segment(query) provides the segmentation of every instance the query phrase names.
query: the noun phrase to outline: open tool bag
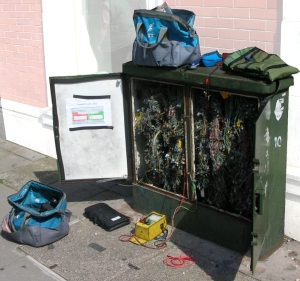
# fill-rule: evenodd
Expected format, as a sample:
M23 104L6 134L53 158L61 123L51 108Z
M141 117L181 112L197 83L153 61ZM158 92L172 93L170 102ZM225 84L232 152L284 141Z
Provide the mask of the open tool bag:
M261 79L266 80L269 82L273 82L299 72L298 69L285 63L282 59L275 54L270 54L256 47L248 47L232 53L224 60L222 67L225 70L231 71L237 74Z
M136 38L133 45L132 57L133 61L136 65L177 67L183 65L200 58L200 49L199 38L193 27L195 16L193 12L187 10L173 9L168 9L167 12L160 11L156 8L152 10L146 10L142 9L134 11L133 19L136 31Z
M60 239L69 233L69 220L71 213L66 210L67 202L65 193L52 187L34 181L30 181L22 187L19 192L8 197L8 203L12 206L12 210L10 212L4 219L2 223L2 235L9 240L22 244L26 244L37 247L52 243Z

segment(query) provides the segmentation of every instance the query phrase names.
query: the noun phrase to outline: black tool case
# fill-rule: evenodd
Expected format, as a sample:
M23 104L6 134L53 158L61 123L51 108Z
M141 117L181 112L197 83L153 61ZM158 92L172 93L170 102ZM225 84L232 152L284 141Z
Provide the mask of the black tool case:
M111 231L128 224L130 223L130 218L120 213L106 204L104 203L100 203L87 207L84 211L84 215L96 224L100 226L102 228L108 231Z

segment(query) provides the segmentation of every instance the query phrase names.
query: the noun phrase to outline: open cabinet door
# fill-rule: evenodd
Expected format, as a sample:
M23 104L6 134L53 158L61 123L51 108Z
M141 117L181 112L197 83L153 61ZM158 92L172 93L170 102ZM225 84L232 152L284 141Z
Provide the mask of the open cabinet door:
M127 178L127 162L124 119L124 107L122 83L120 74L106 74L104 75L78 76L70 77L54 77L50 78L51 93L53 108L53 116L55 141L57 154L58 166L61 181L90 180L113 178Z
M286 173L287 132L288 112L288 92L275 95L266 100L266 104L256 123L254 170L253 211L252 253L251 270L254 272L259 259L263 259L271 254L282 245L284 237L285 197Z

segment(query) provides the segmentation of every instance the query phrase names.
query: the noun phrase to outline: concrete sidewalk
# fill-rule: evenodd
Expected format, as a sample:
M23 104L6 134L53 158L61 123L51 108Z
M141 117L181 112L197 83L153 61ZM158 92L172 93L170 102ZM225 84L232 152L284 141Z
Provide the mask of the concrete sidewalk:
M62 190L67 194L68 208L72 213L69 235L50 245L38 248L12 243L0 236L0 280L110 280L115 281L122 280L213 280L217 281L244 280L287 280L291 281L300 279L299 257L300 249L300 243L287 238L281 247L266 260L259 262L253 276L250 270L250 253L244 256L189 234L176 228L166 249L160 250L154 250L139 246L129 242L121 242L118 238L122 235L130 235L134 228L138 215L132 208L132 192L130 184L125 181L112 181L100 183L93 182L89 183L59 184L56 160L6 141L0 139L0 221L9 212L10 208L6 197L17 192L22 186L30 180L35 180ZM132 220L130 224L109 233L91 222L83 216L84 208L103 201ZM175 256L189 252L196 260L195 264L187 268L172 268L162 263L168 254Z

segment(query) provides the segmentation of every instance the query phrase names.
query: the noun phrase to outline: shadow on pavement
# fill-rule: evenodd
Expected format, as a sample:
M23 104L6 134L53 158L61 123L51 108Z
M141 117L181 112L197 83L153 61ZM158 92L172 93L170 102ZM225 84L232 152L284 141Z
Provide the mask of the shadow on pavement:
M54 182L50 185L65 192L67 196L68 208L72 211L71 230L69 236L53 244L57 248L61 247L60 251L64 252L66 257L73 260L69 265L59 259L63 257L58 255L49 262L49 254L54 252L47 247L40 249L33 249L27 246L22 246L23 250L48 267L58 265L52 270L61 275L68 280L90 280L126 280L168 280L173 280L180 273L182 280L213 280L217 281L246 280L253 280L252 277L239 273L238 269L243 259L243 256L227 249L175 228L170 239L167 243L167 248L163 250L153 250L130 243L124 243L119 240L120 235L132 235L137 219L141 215L133 210L133 191L131 183L124 180L117 181L64 183ZM130 217L131 224L110 232L105 231L90 221L83 218L84 208L98 203L103 201L122 214ZM163 262L167 255L178 256L191 253L196 263L188 268L183 269L167 267ZM95 267L101 271L102 266L106 266L106 272L112 267L102 260L111 259L118 269L113 275L106 274L99 279L95 277L96 273ZM70 273L72 267L76 267L77 277ZM44 178L43 172L36 172L36 177ZM79 256L75 257L74 248L77 248ZM169 232L171 229L171 222L169 218L168 225ZM184 220L184 212L181 212L181 221ZM151 241L149 247L154 247ZM92 255L87 258L87 253ZM99 268L99 262L103 263ZM153 279L148 276L154 275ZM84 278L83 272L86 274Z

